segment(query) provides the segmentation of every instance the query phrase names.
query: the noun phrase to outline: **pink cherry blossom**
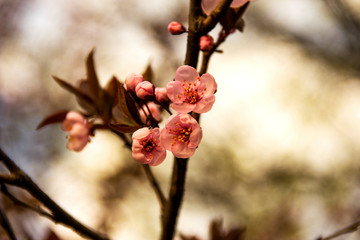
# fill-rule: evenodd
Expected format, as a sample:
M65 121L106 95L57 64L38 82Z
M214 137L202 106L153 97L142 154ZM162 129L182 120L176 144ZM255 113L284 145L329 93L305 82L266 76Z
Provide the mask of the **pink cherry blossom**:
M150 129L146 127L137 130L133 133L132 137L133 141L132 148L132 155L133 159L142 164L148 164L152 166L156 166L163 162L166 156L166 149L160 145L160 132L159 128Z
M188 113L192 111L198 113L204 113L209 111L212 107L215 101L214 93L217 89L217 85L213 76L208 73L203 74L201 78L195 68L185 65L178 68L175 74L175 81L168 83L166 88L168 97L172 102L170 106L176 111L180 113Z
M203 10L205 14L209 15L216 7L220 2L222 0L202 0L201 5ZM233 0L230 6L230 7L235 8L241 7L242 6L248 2L251 1L256 1L254 0Z
M168 30L171 34L176 35L182 34L182 33L186 32L186 30L184 26L180 23L175 21L172 21L168 26Z
M160 110L158 105L153 102L148 102L147 104L147 108L144 104L144 107L143 105L139 112L140 114L141 119L145 124L148 114L149 116L149 112L148 109L149 107L152 116L156 121L160 122L162 119L161 111Z
M63 130L68 132L68 138L69 140L67 146L68 149L74 151L81 151L86 145L90 140L89 135L90 133L89 126L85 118L79 113L75 111L71 111L69 112L68 112L64 121L63 120L62 128Z
M201 36L200 40L199 45L201 51L209 51L213 48L214 42L213 38L209 35L203 35L205 36Z
M153 84L148 81L145 81L138 83L135 89L136 94L138 98L143 99L148 99L154 97L154 90L155 88Z
M155 89L155 96L157 101L161 103L168 103L169 101L169 99L167 95L166 88L162 88L158 87L156 88Z
M202 130L196 120L188 114L178 113L169 117L165 124L165 128L161 130L160 139L162 144L165 148L173 153L175 157L182 158L186 158L191 157L194 153L202 138Z
M138 74L132 73L128 75L125 80L124 87L127 91L135 92L135 89L136 87L139 83L144 81L143 76Z

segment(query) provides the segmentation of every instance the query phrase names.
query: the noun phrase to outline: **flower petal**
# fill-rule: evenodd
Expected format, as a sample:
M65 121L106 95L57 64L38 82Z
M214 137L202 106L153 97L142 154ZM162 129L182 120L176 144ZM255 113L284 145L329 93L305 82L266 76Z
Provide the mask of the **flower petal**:
M217 84L214 78L211 74L207 73L206 73L202 75L200 79L199 92L200 93L202 93L203 91L204 95L206 95L213 94L217 89Z
M166 155L166 151L164 147L160 147L156 148L153 152L153 158L149 163L149 165L154 166L156 166L162 163L165 159Z
M190 83L188 82L194 83L197 79L199 76L199 75L196 69L192 67L187 65L182 65L184 66L180 66L176 71L175 76L175 81L183 82Z
M195 148L200 144L202 137L202 131L201 127L196 127L198 128L193 129L189 139L188 147L191 148Z
M215 9L216 7L220 2L220 0L202 0L201 2L201 6L205 14L209 15L211 12L211 11Z
M177 103L182 103L186 98L184 95L184 89L181 82L177 81L173 81L173 82L168 83L166 89L167 95L172 102Z
M190 148L184 144L177 143L172 146L171 151L175 157L180 158L188 158L192 156L195 152L196 148Z
M194 104L192 104L184 102L185 103L174 103L170 104L171 109L172 108L179 113L188 113L192 111L193 111L193 109L197 106Z
M196 107L193 110L194 112L199 113L205 113L209 111L212 107L215 101L215 97L214 95L210 95L210 96L202 98L199 102L196 103Z
M132 137L133 141L135 139L139 140L144 138L148 136L151 132L149 128L145 127L139 129L133 133Z
M243 5L249 1L250 0L233 0L230 6L230 7L235 8L241 7Z

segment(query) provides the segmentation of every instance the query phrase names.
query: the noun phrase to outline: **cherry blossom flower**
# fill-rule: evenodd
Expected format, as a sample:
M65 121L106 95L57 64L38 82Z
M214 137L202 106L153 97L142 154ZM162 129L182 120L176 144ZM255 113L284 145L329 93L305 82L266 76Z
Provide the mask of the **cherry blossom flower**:
M168 30L171 34L176 35L182 34L182 33L186 32L186 30L184 26L180 23L175 21L172 21L168 26Z
M146 127L137 130L133 133L132 137L133 141L132 148L132 155L133 159L142 164L148 164L152 166L156 166L163 162L166 156L166 149L160 145L160 132L159 128L150 129Z
M202 0L201 5L203 10L205 14L209 15L216 7L220 2L222 0ZM254 0L233 0L230 6L230 7L235 8L241 7L242 6L248 2L251 1L256 1Z
M148 99L154 97L154 90L155 88L153 84L148 81L144 81L137 84L137 85L135 89L136 95L141 99Z
M86 145L90 140L89 136L90 132L89 130L89 126L85 118L79 113L75 111L72 111L68 112L65 119L62 124L62 128L63 130L68 132L68 138L69 140L67 146L68 149L74 151L81 151Z
M140 114L141 119L145 124L148 114L149 116L149 112L148 109L149 107L152 116L156 121L160 122L162 119L161 111L160 110L158 105L153 102L148 102L147 104L147 108L145 105L141 108L139 112Z
M209 35L203 35L203 37L202 35L200 39L199 46L201 51L209 51L213 48L214 42L213 38Z
M143 76L138 74L132 73L128 75L125 80L124 87L127 91L135 92L135 89L136 87L139 83L144 81Z
M201 78L195 68L185 65L178 68L175 74L175 81L168 83L166 88L169 99L173 102L170 106L176 111L180 113L188 113L192 111L199 113L204 113L209 111L213 105L215 101L214 93L217 89L217 85L213 76L208 73L203 74Z
M177 113L173 115L168 118L165 124L165 128L161 130L160 139L162 144L165 148L173 153L175 157L182 158L186 158L191 157L194 153L202 138L202 130L196 120L188 114Z

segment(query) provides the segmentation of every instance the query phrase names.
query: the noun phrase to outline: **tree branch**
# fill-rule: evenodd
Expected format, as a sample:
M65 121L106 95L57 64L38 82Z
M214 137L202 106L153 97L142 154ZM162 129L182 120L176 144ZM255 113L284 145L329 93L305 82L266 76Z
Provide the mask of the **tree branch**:
M359 220L339 230L338 230L332 234L326 237L320 237L315 240L328 240L333 239L342 235L354 232L358 230L360 226L360 220Z
M7 234L9 236L10 240L17 240L17 239L12 228L10 223L7 217L4 212L3 212L1 208L0 211L0 223L3 228Z
M60 223L72 229L80 235L90 239L99 240L109 240L108 237L89 228L84 225L77 220L64 210L57 204L45 193L33 182L31 178L16 165L0 148L0 159L6 166L11 173L17 180L13 182L6 182L10 185L13 185L21 188L25 190L29 193L36 199L40 202L52 213L52 217L50 219L56 223Z
M219 21L224 14L225 14L227 9L229 9L230 6L232 2L232 0L222 0L216 8L204 19L202 23L201 32L206 33L207 33L213 29Z

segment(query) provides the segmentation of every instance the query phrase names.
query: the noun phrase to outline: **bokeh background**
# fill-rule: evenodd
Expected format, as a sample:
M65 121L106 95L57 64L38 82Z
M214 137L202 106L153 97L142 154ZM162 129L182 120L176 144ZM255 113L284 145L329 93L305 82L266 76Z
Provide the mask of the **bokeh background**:
M217 100L212 110L201 117L204 139L189 165L186 191L178 226L179 232L208 240L208 226L212 219L223 219L225 227L246 226L246 239L288 239L314 239L358 220L360 212L360 141L360 0L301 0L259 0L250 4L245 16L245 31L232 34L221 47L224 53L213 55L208 71L218 82ZM174 72L184 61L187 34L172 36L167 31L167 24L175 19L187 26L188 1L172 0L135 1L115 0L59 0L0 0L0 146L9 155L55 200L75 217L93 228L106 232L114 239L157 239L160 231L159 207L141 167L134 161L122 142L114 134L99 131L88 146L80 154L66 150L66 133L62 132L59 125L48 126L38 131L34 130L44 116L63 109L79 109L74 97L58 86L50 77L54 75L73 83L85 76L85 58L90 50L96 46L95 61L98 75L103 85L114 75L123 80L130 73L141 73L150 61L153 67L157 86L163 86L174 77ZM62 239L83 239L70 230L13 205L1 195L1 205L9 217L19 239L43 239L52 230ZM168 192L168 184L173 159L170 152L165 162L153 169L164 191ZM360 238L358 232L338 238L348 240ZM217 37L218 27L210 35ZM0 239L7 239L1 232ZM19 196L28 197L19 191Z

